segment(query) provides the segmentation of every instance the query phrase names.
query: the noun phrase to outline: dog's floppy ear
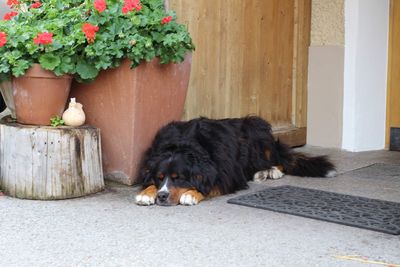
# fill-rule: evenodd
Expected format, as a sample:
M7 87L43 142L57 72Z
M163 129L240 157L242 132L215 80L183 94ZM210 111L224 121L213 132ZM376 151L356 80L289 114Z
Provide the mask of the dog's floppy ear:
M153 183L151 174L150 167L146 165L141 168L139 172L138 182L142 184L144 185L142 186L148 186L152 184Z
M144 158L140 166L139 173L138 182L142 184L144 185L142 186L148 186L154 184L153 177L153 172L156 167L156 159L157 158L152 155L152 151L150 148L145 154Z
M193 168L192 166L191 180L192 184L194 184L197 190L203 194L203 195L207 196L214 186L216 181L217 175L217 171L214 165L210 160L202 160L199 162L194 163Z

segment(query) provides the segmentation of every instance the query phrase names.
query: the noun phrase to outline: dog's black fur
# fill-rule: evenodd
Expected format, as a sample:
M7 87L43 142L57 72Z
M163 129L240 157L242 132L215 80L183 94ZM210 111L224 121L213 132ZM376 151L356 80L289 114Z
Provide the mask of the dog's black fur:
M287 146L275 140L271 132L271 125L259 117L252 116L238 119L213 120L205 118L196 119L185 122L173 122L164 127L159 131L145 156L140 175L144 188L154 185L159 190L166 178L170 180L169 185L178 188L195 189L205 197L216 192L220 194L228 194L247 187L247 182L253 179L254 174L260 171L268 170L277 165L284 173L298 176L325 177L335 169L332 163L324 156L310 157L294 152ZM178 197L173 200L166 201L167 204L176 204Z

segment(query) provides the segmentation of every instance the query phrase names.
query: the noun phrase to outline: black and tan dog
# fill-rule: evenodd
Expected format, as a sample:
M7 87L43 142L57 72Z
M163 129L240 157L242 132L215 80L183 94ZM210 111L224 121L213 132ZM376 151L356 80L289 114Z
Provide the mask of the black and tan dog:
M160 130L156 136L151 147L146 153L140 175L144 188L135 198L138 205L174 205L178 204L187 205L194 205L205 199L215 196L231 193L241 189L245 189L249 180L261 181L281 178L285 173L290 175L314 177L330 177L336 174L333 164L325 156L311 157L293 151L272 137L270 124L258 117L246 117L239 119L233 119L213 120L205 118L200 118L185 122L172 122Z

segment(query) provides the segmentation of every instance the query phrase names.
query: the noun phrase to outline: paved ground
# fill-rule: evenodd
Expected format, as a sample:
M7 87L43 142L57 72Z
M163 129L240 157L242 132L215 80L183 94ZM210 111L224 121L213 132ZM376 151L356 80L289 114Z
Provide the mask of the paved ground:
M226 196L207 201L193 207L178 206L174 207L140 207L135 205L133 197L139 188L108 184L106 191L89 197L62 201L34 201L22 200L0 196L0 266L295 266L375 266L355 261L337 258L337 256L358 255L370 260L396 264L400 264L400 237L326 222L234 205L225 202L234 195ZM250 189L236 194L243 194L269 186L286 185L295 185L400 202L400 180L388 180L353 178L344 175L331 179L302 178L286 176L282 179L261 184L251 184ZM342 173L378 162L400 163L400 152L376 152L352 153L307 147L300 149L313 154L329 154Z

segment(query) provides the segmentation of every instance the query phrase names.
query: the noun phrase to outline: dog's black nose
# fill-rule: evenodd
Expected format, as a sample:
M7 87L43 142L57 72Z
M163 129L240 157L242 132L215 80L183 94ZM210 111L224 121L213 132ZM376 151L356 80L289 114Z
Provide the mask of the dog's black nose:
M157 194L157 198L159 202L166 202L167 199L169 195L169 193L164 191L162 191Z

